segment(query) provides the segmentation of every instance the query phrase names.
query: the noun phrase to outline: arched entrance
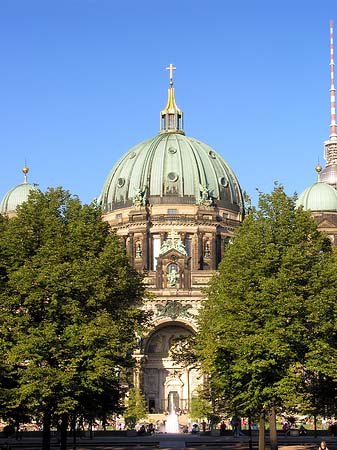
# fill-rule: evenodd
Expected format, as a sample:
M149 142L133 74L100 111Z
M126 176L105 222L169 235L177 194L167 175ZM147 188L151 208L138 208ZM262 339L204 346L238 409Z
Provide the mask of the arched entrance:
M157 328L148 338L145 344L144 353L145 358L142 369L142 390L147 401L150 413L169 413L172 406L176 411L186 412L189 410L191 399L191 394L201 382L198 372L194 369L186 368L176 364L170 354L170 349L178 342L180 337L188 336L193 334L192 330L183 324L177 323L171 323Z

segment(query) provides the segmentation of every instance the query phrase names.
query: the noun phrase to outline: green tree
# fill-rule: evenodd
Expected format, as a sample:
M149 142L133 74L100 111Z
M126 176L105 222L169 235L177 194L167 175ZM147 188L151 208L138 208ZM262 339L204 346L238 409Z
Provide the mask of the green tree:
M146 419L147 415L147 408L146 401L142 393L139 388L131 388L128 394L126 401L126 406L124 414L125 423L128 429L134 429L136 424L139 420Z
M308 212L295 208L295 199L287 196L281 186L277 185L271 194L260 194L259 208L248 215L228 247L218 273L211 281L204 307L199 316L200 333L197 338L197 353L204 371L209 374L209 384L214 400L229 402L233 414L244 414L250 417L260 416L260 448L264 447L264 417L268 412L271 416L270 430L272 449L277 448L275 420L275 408L279 406L308 406L312 400L308 379L308 371L327 371L332 364L317 350L324 348L329 356L336 358L336 308L335 304L336 274L336 263L329 239L318 231L316 224Z
M204 418L211 414L212 410L210 403L206 399L201 396L193 396L191 400L191 407L190 412L189 414L193 421L194 420L199 420Z
M16 382L12 390L8 381L5 389L6 401L2 406L5 412L21 408L43 418L43 449L50 449L50 425L53 417L62 417L64 430L69 417L92 409L93 403L104 401L103 409L107 404L104 393L109 392L109 409L119 411L122 395L119 383L120 373L132 365L132 351L136 344L136 335L144 325L144 315L139 307L145 292L141 277L131 266L117 237L101 219L101 209L95 205L82 205L78 198L71 196L67 191L57 188L45 192L32 192L28 201L18 208L17 217L3 221L0 239L0 273L2 286L0 316L1 364Z

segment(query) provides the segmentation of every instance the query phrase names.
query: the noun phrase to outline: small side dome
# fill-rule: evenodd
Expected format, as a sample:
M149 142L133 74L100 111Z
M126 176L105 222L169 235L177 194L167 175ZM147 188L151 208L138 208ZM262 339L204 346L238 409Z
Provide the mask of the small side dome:
M320 181L318 181L305 189L298 198L296 202L296 207L303 206L304 210L317 211L337 211L337 190L332 187L332 186Z
M26 166L21 170L24 174L24 182L14 187L7 192L3 198L0 204L0 214L11 215L15 214L16 208L23 203L28 200L29 193L33 190L37 190L36 186L32 185L27 182L27 174L29 170Z

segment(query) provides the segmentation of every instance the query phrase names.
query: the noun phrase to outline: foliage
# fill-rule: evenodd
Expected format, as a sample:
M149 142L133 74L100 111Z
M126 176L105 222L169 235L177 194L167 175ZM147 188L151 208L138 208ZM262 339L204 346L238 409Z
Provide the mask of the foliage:
M126 401L127 405L124 412L124 417L126 425L128 429L134 429L136 424L139 420L146 419L147 415L147 408L146 401L142 393L139 388L131 388L129 392L128 397Z
M145 292L141 277L133 270L117 237L101 219L101 209L95 205L82 205L79 200L60 188L43 193L39 191L31 193L28 201L19 207L15 218L1 221L0 248L0 282L2 286L0 301L0 366L5 368L6 379L2 377L2 394L6 400L2 405L3 412L23 408L36 415L69 413L92 410L94 403L96 409L119 410L121 397L119 385L119 373L132 365L132 351L136 344L136 332L141 330L145 318L139 307ZM103 399L109 385L109 399Z
M211 414L212 410L211 405L208 401L201 396L193 396L191 402L190 417L194 420L199 420L203 418L207 417L208 414Z
M204 371L209 374L209 381L213 399L220 402L229 402L232 411L251 416L274 405L309 407L313 402L313 390L309 375L317 373L332 380L336 373L337 352L336 347L336 258L328 238L319 232L315 223L308 212L295 208L295 199L286 196L282 186L276 185L272 194L260 194L259 208L250 213L228 246L218 274L212 279L203 308L199 316L200 332L196 339L196 351Z
M174 340L174 344L170 349L169 355L176 363L185 367L194 368L200 368L199 360L198 362L195 351L195 335L189 335L185 336L180 336Z

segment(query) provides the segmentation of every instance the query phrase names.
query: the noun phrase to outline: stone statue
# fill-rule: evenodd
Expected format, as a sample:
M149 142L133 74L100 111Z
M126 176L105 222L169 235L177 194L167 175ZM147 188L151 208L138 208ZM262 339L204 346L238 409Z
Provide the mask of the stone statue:
M211 206L213 202L212 198L210 198L209 192L206 185L200 185L200 195L197 203L200 205L209 206Z
M177 283L178 276L178 272L175 266L173 265L171 265L167 276L169 285L171 287L176 287Z
M139 242L137 242L136 247L136 258L141 258L142 254L142 250L141 243Z
M142 189L138 188L135 190L135 194L133 198L133 206L145 206L146 204L145 189Z
M159 255L161 255L165 253L169 250L174 249L178 251L180 253L185 256L187 256L186 248L185 247L179 235L176 231L172 230L168 233L167 239L163 241L163 242L160 249Z
M204 253L204 257L210 257L211 255L209 241L207 241L205 242Z

